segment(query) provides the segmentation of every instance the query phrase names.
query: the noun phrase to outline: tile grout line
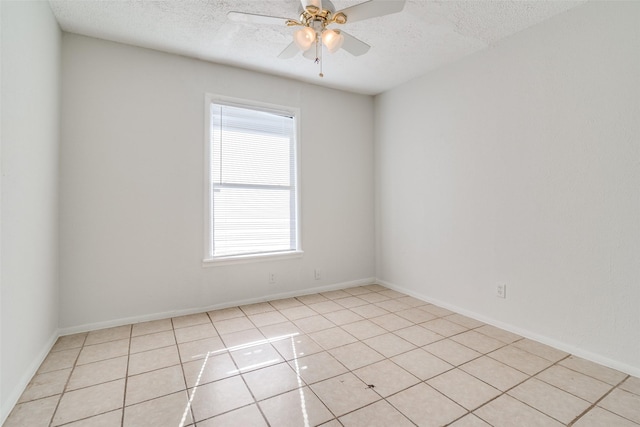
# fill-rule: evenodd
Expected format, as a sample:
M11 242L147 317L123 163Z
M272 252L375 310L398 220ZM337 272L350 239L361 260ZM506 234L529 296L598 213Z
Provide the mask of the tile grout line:
M189 388L186 380L186 376L184 371L184 367L179 350L178 341L176 334L176 329L175 324L172 317L171 320L171 329L175 343L176 350L178 353L178 360L182 374L182 378L184 386L184 391L187 397L187 406L186 406L179 426L183 427L186 417L187 412L191 414L192 421L193 421L195 425L195 418L193 415L193 410L189 394ZM207 313L207 317L209 317Z
M476 408L470 410L464 407L443 393L439 390L431 386L427 383L428 379L419 381L430 387L444 397L466 410L466 413L447 424L447 426L466 416L473 413L476 410L506 394L511 390L523 383L534 377L537 373L533 375L530 375L508 365L503 363L504 365L523 373L528 376L525 379L504 391L498 389L494 386L479 378L459 368L460 367L475 360L477 360L485 356L489 357L488 354L508 346L516 342L523 340L524 338L519 339L510 343L506 343L500 340L484 334L481 334L486 337L491 338L502 343L503 345L494 349L490 350L489 352L483 353L462 343L452 340L455 342L474 351L480 352L480 356L476 357L458 365L454 365L452 368L442 372L431 378L434 378L447 372L459 369L469 375L478 380L501 392L492 399L484 403ZM481 325L474 327L469 327L456 322L452 320L448 320L459 325L463 327L467 328L467 330L445 337L441 340L433 341L437 342L452 338L452 337L466 333L482 327L485 325ZM406 418L406 415L403 413L384 397L381 396L383 400L384 400L397 410ZM390 397L400 393L416 385L415 384L386 397ZM433 320L448 317L452 315L445 315L443 316L438 316ZM450 363L445 360L440 358L436 354L429 353L438 358L446 363ZM385 360L388 360L392 363L396 364L390 357L386 357ZM548 417L549 415L538 410L532 407L532 409L542 413ZM557 363L562 360L563 360L571 355L567 355L562 359L556 362ZM413 349L406 352L400 353L397 355L404 354L415 349ZM424 350L423 346L418 346L416 347ZM386 330L390 333L394 333L396 331L392 331ZM372 405L374 402L364 407ZM403 367L399 366L401 369L405 369ZM416 325L419 323L412 322ZM351 412L359 410L359 408ZM375 362L371 364L378 363L379 362ZM539 372L543 371L549 368L547 368ZM526 404L525 401L521 403ZM376 303L370 303L376 305ZM396 314L393 311L392 314ZM379 316L376 317L385 316L383 315ZM353 373L358 377L357 374ZM499 363L503 362L497 361ZM365 366L370 366L370 364ZM370 318L367 320L371 320ZM409 374L414 375L410 373L410 371Z
M127 389L129 377L129 366L131 354L131 349L133 334L133 324L130 325L129 342L127 354L127 365L125 373L125 378L122 403L122 407L121 426L124 426L125 414L126 405Z
M333 414L336 421L340 423L339 418L367 407L381 401L384 401L396 409L404 418L409 420L413 424L415 425L406 415L388 401L386 397L384 397L374 390L374 392L381 398L364 406L345 413L339 416L341 417L336 416L331 409L327 407L328 410ZM399 353L390 357L388 357L380 353L376 350L371 347L363 340L354 337L357 341L355 342L359 342L378 354L380 354L384 359L365 365L359 367L356 369L360 369L383 361L388 361L398 366L391 358L414 350L418 348L422 348L421 346L417 346L411 342L411 344L417 348L413 348L404 352ZM352 374L356 378L364 383L360 377L352 370L346 366L338 359L330 353L330 350L335 350L336 348L343 347L350 344L347 344L330 349L325 348L320 345L323 350L332 357L346 369L348 373ZM390 311L382 307L380 307L374 302L366 302L368 303L363 305L373 305L384 310L388 312L379 316L364 318L362 320L367 320L371 322L371 319L388 315L389 314L395 314L395 312ZM395 331L391 331L373 322L375 324L387 332L368 338L372 338L374 337L388 334L392 334L396 337ZM346 374L344 373L331 377L325 378L316 382L312 384L314 384L325 381L329 379L336 378L340 376ZM404 389L392 394L388 397L395 395L412 387L416 385L414 384ZM325 313L317 313L321 316L332 323L335 323L325 317ZM339 325L335 324L335 327L345 330L341 327L345 325ZM416 377L408 371L408 373L421 381L418 382L424 382L428 386L425 381L423 381ZM308 385L309 389L315 394L315 391L311 387L311 385ZM314 341L316 341L308 334L304 334ZM321 402L322 400L320 397L316 395ZM451 399L444 395L443 396L450 400ZM351 311L359 315L359 314L354 312L355 311L348 309ZM443 337L443 339L448 339L448 337ZM455 365L451 370L455 369L456 369ZM435 318L445 317L444 316L440 316ZM399 368L404 370L405 369L399 366ZM462 325L461 326L466 328L466 326ZM321 330L312 333L323 331ZM377 302L383 302L382 300ZM417 325L414 321L414 325ZM331 327L326 329L332 329ZM350 323L355 323L354 321ZM436 391L440 393L437 389ZM392 300L393 298L388 299ZM402 337L398 337L402 339ZM367 300L362 300L365 301ZM409 319L404 319L407 320ZM467 329L470 330L472 329ZM344 331L347 332L349 331ZM463 331L466 332L468 331Z
M125 356L120 356L99 360L81 365L77 365L77 361L79 358L82 351L85 347L90 347L93 345L97 345L115 341L118 341L119 339L112 340L94 344L84 344L89 335L89 332L87 332L79 353L77 357L67 382L65 385L65 390L61 395L60 402L62 399L62 395L63 395L69 392L73 392L100 385L118 381L123 378L118 378L94 384L87 385L73 390L66 390L71 379L71 376L77 367L82 367L87 366L107 360L110 360ZM94 414L81 418L67 421L57 426L62 427L74 423L78 421L87 420L97 416L116 411L118 408L115 409ZM126 376L125 381L126 383Z
M462 343L452 340L455 342L480 354L481 355L466 361L458 365L453 365L449 362L423 348L429 345L438 342L450 339L455 336L480 328L482 325L471 328L449 320L450 321L468 329L449 336L443 336L443 339L435 341L424 346L418 346L418 348L422 349L433 356L452 366L452 368L441 372L428 379L423 380L419 383L423 383L447 399L464 409L466 412L462 415L446 424L446 425L450 425L470 414L481 407L498 398L507 392L507 391L528 380L531 376L507 390L503 391L481 379L461 369L460 367L471 362L486 356L490 353L506 347L514 343L506 343L502 341L484 334L482 335L493 339L502 343L503 345L492 350L486 353L483 353ZM495 389L501 392L500 394L474 409L469 410L436 388L426 382L431 379L449 372L456 370L457 369L465 373ZM388 397L398 394L416 385L412 385L389 396ZM451 315L445 315L443 316L439 316L431 320L442 319ZM404 415L398 408L395 409ZM516 369L506 364L503 365ZM521 341L523 338L520 339L513 342ZM388 359L392 362L395 363L391 358ZM387 402L393 406L392 402ZM400 368L404 369L401 365ZM499 363L503 362L497 361Z
M226 349L225 353L229 355L229 357L235 366L238 373L235 375L225 378L231 378L235 376L239 376L242 380L244 385L249 392L253 400L253 402L247 404L213 416L207 419L211 419L224 414L253 405L255 405L264 420L269 427L270 425L269 421L258 403L259 402L256 398L253 392L246 381L239 366L229 350L227 345L223 340L223 346L224 344ZM266 337L249 316L239 305L238 307L247 319L254 325L255 329L259 331L263 336L266 340ZM215 326L215 323L209 314L207 313L218 335L222 341L222 337L218 330ZM287 364L286 358L283 358L283 363ZM278 350L274 346L274 351L279 354ZM280 310L273 308L278 312ZM194 422L196 422L194 415ZM242 332L241 330L236 332ZM216 381L223 380L221 379ZM272 308L271 304L269 304ZM203 421L204 419L199 421Z
M613 385L609 391L604 394L591 405L571 421L567 426L571 426L574 424L594 408L603 400L610 394L626 381L631 375L626 375L617 385ZM627 418L619 414L614 414L626 419ZM607 410L605 407L601 409Z
M302 382L309 391L328 411L333 417L331 420L325 422L324 424L333 420L341 424L338 419L334 412L327 406L312 388L310 384L307 383L302 377L299 372L298 365L298 359L295 349L295 345L292 341L293 353L293 360L295 360L296 366L295 372L298 382ZM305 387L299 387L300 391ZM339 364L341 362L336 359ZM313 340L310 336L309 339Z
M554 366L563 360L570 356L569 354L546 368L532 375L525 373L528 377L504 391L503 391L497 396L493 398L479 406L469 411L469 414L472 414L488 423L490 422L484 419L480 415L474 414L475 411L483 407L505 395L512 398L536 411L541 413L546 416L561 423L561 421L544 412L513 396L507 393L533 378L540 373ZM567 393L565 390L558 389ZM556 387L550 384L549 385L555 388ZM484 381L478 378L480 381ZM455 422L455 420L451 422Z
M67 390L68 385L74 372L81 353L85 346L85 343L88 337L88 333L87 332L81 344L78 354L75 359L70 371L69 376L66 381L61 393L55 408L51 416L51 420L49 422L50 427L53 425L53 421L58 410L63 397Z
M254 403L256 407L261 415L263 419L267 424L267 426L270 426L269 420L267 418L259 404L253 392L249 386L246 380L242 374L242 371L236 360L232 356L230 351L227 350L226 353L228 353L230 358L235 366L238 373L237 376L239 376L252 398L253 402L249 404L243 406L243 407L248 406ZM226 412L231 412L231 411L239 409L238 407ZM211 417L213 418L223 414L218 414ZM275 348L273 349L279 354ZM250 318L249 321L253 323Z
M568 391L547 382L542 379L536 378L536 376L543 372L548 370L555 366L563 367L577 373L599 381L604 383L604 382L585 373L576 371L559 363L571 357L572 353L567 355L558 360L546 368L532 375L528 378L505 391L502 394L473 410L474 411L484 406L494 400L505 394L527 381L534 379L540 381L553 388L570 395L576 398L590 403L589 401ZM616 385L612 385L607 383L611 388L580 414L572 419L569 423L565 423L540 409L536 408L514 396L508 394L508 396L529 407L534 410L543 414L550 418L568 426L571 426L592 409L607 396L621 385L630 375L625 375L627 376Z
M373 318L376 318L389 315L389 314L393 314L401 318L403 317L396 314L399 311L407 310L405 309L396 311L391 311L383 307L380 307L379 304L386 301L391 301L403 297L398 297L394 298L392 297L385 300L374 302L367 302L366 306L367 305L373 305L388 312L379 316L369 317L371 318L365 318L364 320L372 321ZM417 349L422 349L426 351L439 359L444 361L446 363L450 364L450 363L441 358L436 355L429 352L423 348L425 346L419 346L411 342L409 343L413 345L417 348L413 348L404 352L399 353L390 357L385 356L381 354L384 358L386 358L382 360L387 360L393 363L401 369L406 370L402 367L396 364L391 358L399 355L409 353L407 352L413 351ZM466 328L466 330L449 336L445 336L440 340L435 341L425 345L429 345L433 343L450 339L454 336L460 335L479 328L485 325L480 325L473 327L469 327L465 325L456 322L451 320L447 320L451 322L456 324L462 327ZM479 353L479 356L464 362L459 365L455 365L451 368L438 374L439 375L453 370L458 369L463 365L472 361L480 358L487 355L489 353L482 353L462 343L458 343L455 339L454 341L461 345ZM385 330L386 332L377 336L388 334L392 334L402 339L405 339L394 333L399 330L405 329L407 328L402 328L394 330L390 330L380 325L375 324ZM495 351L510 345L510 343L505 343L505 342L489 336L484 334L481 334L486 337L493 339L502 343L503 345L490 351ZM458 313L451 313L439 316L432 313L426 312L435 316L437 316L430 320L442 319L446 320L448 319L443 319ZM355 342L360 342L368 347L372 350L379 354L380 354L378 351L372 348L363 340L358 339L355 337L358 340ZM402 318L413 323L413 325L406 327L419 326L423 323L429 322L428 321L417 323L408 319ZM382 361L378 361L359 367L358 369L378 363ZM405 390L414 386L413 385L390 395L391 396L399 393ZM360 379L352 370L350 370L345 366L348 371ZM326 316L322 313L318 313L326 319ZM337 327L341 328L345 325L336 325ZM426 382L428 380L420 381L424 383L429 386ZM330 354L330 350L324 349L324 350ZM339 375L332 377L326 379L328 379L337 377ZM495 387L487 383L487 384L493 388ZM449 397L443 394L444 396L451 400ZM414 307L410 307L406 309L416 308ZM415 377L415 376L409 372L407 372L411 375ZM438 389L434 389L441 394ZM387 399L381 396L382 399L386 400ZM345 346L339 346L332 349L341 347ZM478 380L483 381L479 377ZM502 362L497 361L501 364ZM350 323L355 323L354 321ZM433 330L432 332L436 333ZM376 337L374 336L369 338ZM336 361L340 362L339 360ZM327 320L332 321L328 319ZM365 301L367 300L362 300ZM429 328L424 328L427 329ZM320 331L315 331L318 332ZM524 338L519 338L522 339ZM520 340L515 340L518 341Z
M334 378L338 377L345 374L346 373L343 373L333 376L325 378L322 379L312 383L307 383L303 378L299 376L297 372L296 371L296 376L302 381L304 382L306 388L318 398L320 402L324 402L322 400L315 392L310 385L314 384ZM246 381L242 375L242 373L240 373L245 384L254 398L254 401L260 410L261 413L266 420L266 417L262 411L262 410L258 402L264 401L280 395L282 395L290 392L294 390L288 390L284 392L280 393L258 401L253 394L253 393L246 383ZM319 347L323 349L323 352L325 352L331 357L336 360L336 362L343 366L347 371L347 373L352 373L355 377L359 379L353 372L332 355L329 350L324 348L321 346ZM323 403L324 407L333 415L333 419L338 420L338 418L333 412L330 408L329 408ZM246 314L243 309L243 311L250 322L254 325L256 329L260 330L252 319L249 318L250 315ZM326 318L323 313L320 313L313 309L311 309L317 313L316 315L318 315L324 318L332 323L329 319L326 319ZM282 363L287 364L285 365L290 366L290 361L287 361L285 356ZM304 333L304 335L311 339L311 340L315 342L315 340L308 335L310 334ZM239 368L234 359L234 363L238 369L239 373L240 372L240 368ZM339 325L335 325L332 327L340 327ZM279 312L280 310L276 308L275 311ZM275 348L276 352L281 353L276 349ZM302 303L302 304L306 306L306 304ZM318 331L314 331L317 332L322 331L320 330ZM327 301L331 301L330 299ZM260 314L262 313L258 313L256 314ZM330 329L332 328L328 328L326 329ZM279 355L282 356L282 354ZM373 303L368 303L371 304ZM311 317L313 316L308 316ZM280 322L283 323L285 322ZM252 372L254 371L249 371ZM227 411L230 412L232 411ZM347 414L342 414L345 415ZM267 422L268 424L268 419Z
M596 401L596 403L600 401L615 389L627 379L631 375L626 374L625 378L616 385L613 385L584 372L578 371L566 366L559 363L573 356L572 354L568 354L548 367L536 373L535 376L540 374L545 371L546 371L555 366L561 367L583 376L584 376L602 383L610 387L610 389L599 398ZM572 396L590 403L588 400L569 391L563 389L540 378L535 378L541 381L550 386L560 390ZM534 377L532 374L532 378Z

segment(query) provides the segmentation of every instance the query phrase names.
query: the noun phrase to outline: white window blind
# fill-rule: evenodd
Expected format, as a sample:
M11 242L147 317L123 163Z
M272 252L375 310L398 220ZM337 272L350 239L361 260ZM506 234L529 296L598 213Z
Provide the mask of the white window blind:
M257 255L298 250L297 214L295 118L289 113L260 110L216 103L212 103L210 123L211 199L211 254L212 258L245 255Z

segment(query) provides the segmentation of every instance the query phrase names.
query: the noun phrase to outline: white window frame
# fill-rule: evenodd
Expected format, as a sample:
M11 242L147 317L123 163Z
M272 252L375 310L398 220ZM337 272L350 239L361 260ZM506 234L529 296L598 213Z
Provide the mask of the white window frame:
M271 104L249 100L207 93L205 94L204 113L205 136L204 141L204 202L205 207L204 222L204 252L203 267L251 262L268 261L284 259L299 258L303 256L302 243L301 192L300 157L300 113L299 108ZM291 115L294 119L295 157L294 162L296 183L295 187L296 195L296 243L297 247L293 250L260 254L220 256L213 256L213 242L211 238L213 223L213 183L211 179L211 104L222 104L242 108L258 110L267 112Z

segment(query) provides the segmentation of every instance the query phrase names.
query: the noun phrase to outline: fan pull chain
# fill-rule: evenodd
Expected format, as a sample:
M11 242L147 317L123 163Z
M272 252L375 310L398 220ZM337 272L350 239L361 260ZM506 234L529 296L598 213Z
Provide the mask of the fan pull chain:
M319 55L320 59L320 70L319 77L324 77L323 72L323 63L322 58L323 60L322 49L322 40L320 37L320 41L316 44L318 44Z
M322 45L321 38L317 36L315 44L316 54L315 63L320 65L320 70L319 77L324 77L323 73L322 62Z

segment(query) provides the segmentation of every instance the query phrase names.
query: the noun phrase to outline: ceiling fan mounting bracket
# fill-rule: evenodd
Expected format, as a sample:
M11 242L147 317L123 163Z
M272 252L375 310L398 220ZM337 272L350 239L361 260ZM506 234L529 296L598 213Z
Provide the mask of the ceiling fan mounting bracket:
M345 14L341 12L339 12L334 15L331 9L322 9L322 10L315 6L309 4L302 12L299 21L290 20L286 22L288 26L299 25L314 28L319 26L323 29L334 23L341 25L347 23L347 18Z

